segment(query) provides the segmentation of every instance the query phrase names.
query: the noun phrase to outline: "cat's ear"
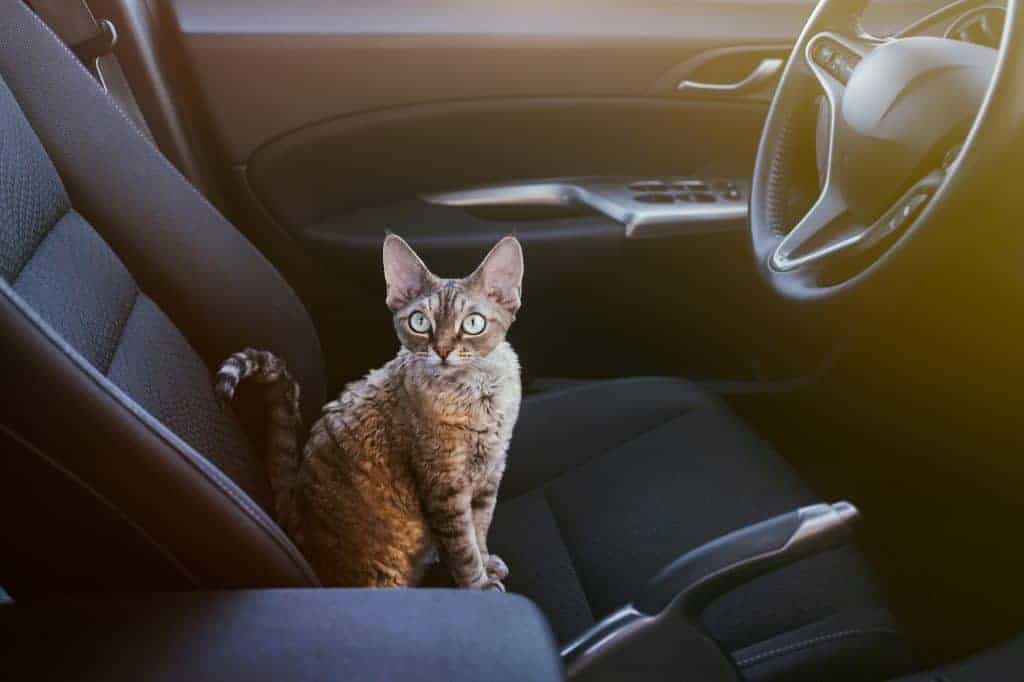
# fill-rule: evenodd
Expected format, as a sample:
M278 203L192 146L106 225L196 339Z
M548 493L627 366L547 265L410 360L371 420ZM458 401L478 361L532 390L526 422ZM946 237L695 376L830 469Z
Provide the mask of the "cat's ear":
M436 286L438 278L429 271L421 259L403 239L394 234L388 234L383 244L383 267L387 287L386 304L391 310L396 311L404 307Z
M524 260L522 247L515 237L510 235L500 240L492 249L474 273L467 278L468 282L479 289L482 293L495 302L515 314L521 305L522 283L524 272Z

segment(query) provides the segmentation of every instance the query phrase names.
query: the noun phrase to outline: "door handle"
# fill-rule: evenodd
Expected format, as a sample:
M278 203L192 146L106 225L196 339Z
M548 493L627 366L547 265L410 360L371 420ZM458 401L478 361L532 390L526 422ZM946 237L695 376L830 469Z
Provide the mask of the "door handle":
M776 80L784 64L784 60L779 58L766 58L761 61L750 74L741 80L733 83L709 83L687 80L681 81L677 87L677 91L707 94L730 95L743 95L751 93L766 87Z

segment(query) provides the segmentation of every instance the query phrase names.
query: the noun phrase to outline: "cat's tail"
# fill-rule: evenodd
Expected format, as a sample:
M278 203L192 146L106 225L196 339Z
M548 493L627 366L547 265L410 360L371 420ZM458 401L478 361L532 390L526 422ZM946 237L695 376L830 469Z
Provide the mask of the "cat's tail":
M277 522L297 542L301 544L301 524L295 493L301 454L301 438L303 427L300 409L300 387L280 358L268 351L247 349L229 357L221 366L216 375L214 391L218 399L224 403L231 402L239 385L246 379L267 386L265 397L268 417L266 433L266 468L273 495Z

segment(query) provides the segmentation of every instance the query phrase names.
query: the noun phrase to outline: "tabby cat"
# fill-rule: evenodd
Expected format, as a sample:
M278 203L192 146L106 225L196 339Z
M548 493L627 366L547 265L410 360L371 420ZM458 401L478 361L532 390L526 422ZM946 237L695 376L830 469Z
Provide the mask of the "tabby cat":
M326 404L300 455L299 387L280 359L268 352L249 349L229 357L216 376L216 393L227 402L245 378L266 385L269 417L267 465L278 521L306 555L323 582L330 585L391 587L415 585L438 554L458 586L501 590L509 570L501 559L488 551L487 536L521 399L520 364L505 336L520 306L524 262L520 243L512 236L502 239L472 274L462 279L443 279L433 275L406 242L389 234L382 249L387 301L401 347L395 359L346 387L337 400Z

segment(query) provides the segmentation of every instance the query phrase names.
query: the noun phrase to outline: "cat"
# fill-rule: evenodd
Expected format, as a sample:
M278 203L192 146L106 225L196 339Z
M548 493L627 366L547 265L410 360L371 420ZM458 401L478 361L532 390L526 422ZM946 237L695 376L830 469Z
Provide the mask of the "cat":
M524 260L521 245L513 235L499 241L473 273L462 279L442 279L431 273L406 241L391 233L382 246L387 302L401 346L396 358L347 386L336 400L325 405L300 454L299 387L279 358L269 352L249 349L227 358L216 375L216 393L224 403L231 400L239 383L247 379L267 385L267 467L278 522L295 541L325 584L341 586L398 587L417 585L432 560L441 559L458 587L501 590L509 569L501 558L488 551L487 538L522 394L519 359L505 337L521 305Z

